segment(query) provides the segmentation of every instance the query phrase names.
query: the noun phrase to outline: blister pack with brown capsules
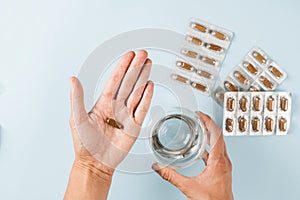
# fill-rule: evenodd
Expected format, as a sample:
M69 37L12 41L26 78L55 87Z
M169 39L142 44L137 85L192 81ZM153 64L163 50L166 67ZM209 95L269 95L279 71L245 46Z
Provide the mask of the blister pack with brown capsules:
M190 23L184 40L180 49L180 53L182 56L182 58L177 58L175 71L172 77L175 81L179 77L185 77L190 82L182 81L194 88L209 96L214 86L218 76L219 71L227 52L233 38L233 32L212 24L203 21L198 19L193 18ZM178 82L182 82L180 78L179 78Z
M291 110L292 100L290 92L226 92L224 98L224 105L223 134L227 136L257 135L286 135L290 127L291 117Z
M275 90L279 84L281 84L287 76L287 73L273 60L261 49L255 46L244 58L240 64L233 70L219 86L214 93L214 99L221 105L223 105L223 99L225 91L251 91L255 92L260 91L268 91Z

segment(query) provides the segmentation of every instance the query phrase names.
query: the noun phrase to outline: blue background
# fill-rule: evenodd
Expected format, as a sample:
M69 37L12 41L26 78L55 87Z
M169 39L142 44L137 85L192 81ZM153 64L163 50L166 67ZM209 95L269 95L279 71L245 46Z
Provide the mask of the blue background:
M265 200L300 199L300 144L299 123L295 123L299 117L299 48L300 26L299 1L294 0L276 1L267 0L263 1L256 0L248 1L233 0L221 1L157 1L67 1L50 0L44 1L0 0L0 168L0 199L10 200L19 199L62 199L64 194L74 156L71 136L68 124L69 112L69 76L77 74L82 63L93 49L110 37L121 32L143 27L166 28L184 33L190 17L196 17L227 28L235 32L235 37L221 72L223 78L255 44L260 46L288 72L288 78L279 89L293 92L293 106L292 125L289 135L284 137L236 137L226 138L227 147L233 163L233 190L235 199L248 200ZM132 175L116 172L110 192L110 199L184 199L183 195L172 185L160 179L156 174ZM196 174L199 168L195 165L183 171L188 174ZM218 112L212 115L219 122Z

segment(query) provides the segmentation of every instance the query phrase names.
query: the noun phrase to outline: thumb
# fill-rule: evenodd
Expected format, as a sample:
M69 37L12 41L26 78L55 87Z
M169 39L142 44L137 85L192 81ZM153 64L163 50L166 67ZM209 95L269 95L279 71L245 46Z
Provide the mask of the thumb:
M156 172L165 180L171 183L184 193L185 193L186 188L188 187L188 183L189 179L188 177L182 175L174 170L173 168L169 167L160 166L158 163L154 163L152 167L155 172Z
M71 89L70 95L71 105L71 119L72 119L77 123L81 123L79 122L86 119L88 115L85 109L84 102L84 94L82 86L79 80L75 77L71 77L70 79Z

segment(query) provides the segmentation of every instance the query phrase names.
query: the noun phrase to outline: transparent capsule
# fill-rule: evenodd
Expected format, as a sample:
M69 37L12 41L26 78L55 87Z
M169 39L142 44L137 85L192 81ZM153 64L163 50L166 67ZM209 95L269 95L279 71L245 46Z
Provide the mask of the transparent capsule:
M234 128L234 123L233 119L229 118L227 118L225 124L225 128L227 132L232 132Z
M258 87L252 86L248 89L252 92L259 92L260 90Z
M274 103L275 101L274 97L270 96L267 98L267 108L269 111L273 111L274 109Z
M191 65L181 61L177 61L176 64L177 66L185 70L190 71L194 71L195 68Z
M238 88L232 83L228 81L225 81L224 85L227 90L230 91L238 91Z
M195 30L205 33L207 32L207 28L205 26L198 23L192 22L191 25L191 27Z
M261 75L260 80L267 88L272 89L273 89L274 85L273 84L270 80L263 76L262 77Z
M189 83L190 82L187 78L180 75L174 74L173 73L172 77L174 80L184 83Z
M205 45L207 49L208 48L210 50L218 52L223 52L223 48L217 45L213 44L207 44Z
M240 100L239 102L240 108L243 112L246 112L247 110L247 102L248 102L247 98L243 96Z
M241 132L245 132L247 129L247 122L246 118L242 117L240 117L239 120L239 129Z
M255 50L252 54L255 59L262 64L266 64L267 63L267 59L262 55L258 52L256 51Z
M252 120L252 129L254 132L258 132L260 128L260 119L258 117L254 117Z
M279 122L279 127L280 131L285 132L287 129L287 121L284 117L280 117L282 118L279 118L278 124Z
M204 85L199 83L193 82L191 84L192 87L202 91L205 92L209 89Z
M231 97L230 96L227 100L226 106L227 104L227 110L231 112L234 111L234 107L235 99Z
M212 78L212 74L211 74L208 72L201 70L197 70L197 74L208 79L211 79Z
M244 62L243 65L248 71L254 75L256 75L258 72L257 68L255 68L252 64L248 62Z
M281 72L275 67L271 65L271 66L268 67L269 71L277 78L279 79L280 78L283 76L282 72Z
M217 63L215 59L204 56L200 56L200 60L201 60L206 63L212 65L216 65L216 63Z
M235 71L234 74L235 78L241 83L245 85L249 84L248 83L248 80L244 75L237 71Z
M201 44L202 46L202 42L203 43L201 39L188 35L187 37L186 35L186 40L200 46Z
M273 123L274 123L272 118L268 117L265 119L265 127L268 132L272 132L273 130Z
M256 96L253 98L253 109L256 111L260 111L260 104L261 100L260 97Z
M183 54L187 56L192 58L196 58L198 54L195 52L190 50L184 49L181 50L182 54Z
M284 97L281 97L280 102L280 106L281 110L286 111L288 110L288 99Z
M218 31L210 31L210 34L217 38L221 40L228 40L229 39L227 35Z

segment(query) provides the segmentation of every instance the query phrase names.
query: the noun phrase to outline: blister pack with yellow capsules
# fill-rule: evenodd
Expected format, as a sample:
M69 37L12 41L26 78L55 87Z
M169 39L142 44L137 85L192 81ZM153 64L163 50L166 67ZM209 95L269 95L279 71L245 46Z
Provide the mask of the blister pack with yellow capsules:
M213 88L218 77L218 74L224 60L229 47L233 38L233 32L212 24L203 21L198 19L193 18L190 23L184 40L180 49L180 53L182 56L182 58L177 58L175 71L172 77L173 79L186 84L196 89L209 96Z
M223 130L223 134L227 136L259 135L286 135L289 131L291 119L291 115L292 97L290 92L226 92L224 98L224 103Z
M280 84L287 78L287 73L273 60L260 48L254 47L244 58L240 64L233 70L219 86L214 93L214 97L219 104L223 106L224 95L225 91L254 91L252 92L275 90L279 84Z

